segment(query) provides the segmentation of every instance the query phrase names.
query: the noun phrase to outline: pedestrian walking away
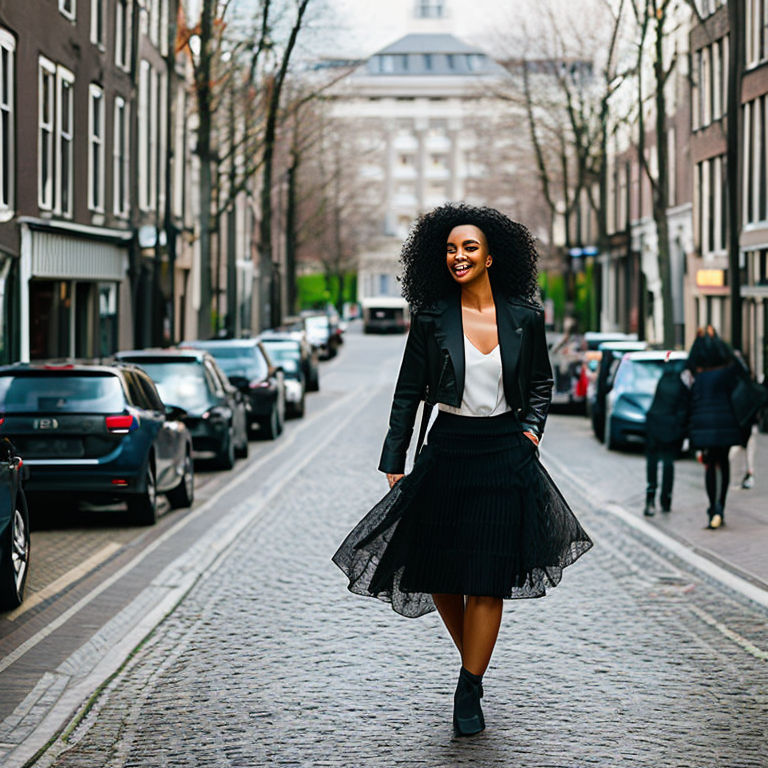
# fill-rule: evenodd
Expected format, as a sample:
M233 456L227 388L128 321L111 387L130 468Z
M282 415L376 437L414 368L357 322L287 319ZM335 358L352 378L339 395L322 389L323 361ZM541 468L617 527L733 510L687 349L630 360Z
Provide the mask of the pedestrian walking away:
M707 511L708 523L707 528L716 529L725 523L725 505L730 477L729 452L732 446L742 444L745 440L744 428L740 425L735 413L732 398L739 377L738 364L729 345L719 337L714 328L710 325L699 330L689 353L686 368L694 375L691 393L690 438L691 446L700 452L701 460L705 467L705 483L709 504Z
M552 375L545 338L543 312L537 302L536 250L529 230L493 209L448 203L419 218L402 249L403 293L414 313L397 382L379 469L387 474L391 490L350 532L332 559L347 575L351 592L384 600L405 617L417 617L437 609L462 658L454 699L453 724L455 735L468 736L484 730L482 681L500 629L504 598L539 598L561 581L562 571L593 545L541 463L537 454L551 399ZM414 468L404 476L406 457L419 404L425 402ZM432 405L438 404L438 415L422 449L421 442Z
M680 360L670 360L669 352L666 357L664 371L657 384L653 399L646 418L646 500L644 510L645 516L654 516L656 508L656 495L658 484L658 464L662 463L662 480L660 496L660 504L663 512L670 512L674 479L674 461L680 452L683 440L686 435L689 405L689 391L681 378L682 364Z

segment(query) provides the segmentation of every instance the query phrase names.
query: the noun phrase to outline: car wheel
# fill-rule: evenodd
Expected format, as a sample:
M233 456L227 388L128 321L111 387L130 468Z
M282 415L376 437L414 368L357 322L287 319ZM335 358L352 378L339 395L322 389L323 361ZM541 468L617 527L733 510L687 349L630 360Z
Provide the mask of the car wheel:
M236 458L234 440L233 427L230 426L215 459L216 464L219 468L229 470L234 467Z
M317 367L314 367L308 379L307 387L307 391L319 391L319 372Z
M128 499L127 505L129 514L136 524L143 525L154 525L157 520L157 490L154 470L151 461L147 463L146 478L146 487L145 492L134 494Z
M604 442L604 422L593 410L592 419L592 425L593 431L595 435L599 442Z
M305 395L303 392L302 395L301 400L297 403L293 405L293 410L292 412L294 417L299 418L303 417L305 413Z
M244 432L243 441L240 446L238 446L235 452L237 458L247 458L249 451L248 435L247 428Z
M29 517L27 503L23 492L19 490L11 519L3 537L0 571L0 610L11 610L18 607L22 602L29 568L30 548Z
M260 429L262 432L265 439L272 440L276 439L280 433L279 415L278 414L277 403L275 403L272 408L268 417L261 422L260 423Z
M608 450L616 450L616 442L613 436L611 425L611 419L609 414L606 414L605 420L604 435L604 444Z
M172 509L181 508L188 508L192 506L194 498L194 467L191 455L187 452L184 459L182 479L178 486L167 493L166 495Z

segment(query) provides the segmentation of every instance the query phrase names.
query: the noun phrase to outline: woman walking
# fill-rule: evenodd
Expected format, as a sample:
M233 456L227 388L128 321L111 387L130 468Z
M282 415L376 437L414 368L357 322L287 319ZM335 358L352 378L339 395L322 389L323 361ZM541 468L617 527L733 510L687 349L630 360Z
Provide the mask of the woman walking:
M417 617L437 609L462 658L454 700L453 724L456 735L473 735L486 727L481 707L482 681L499 632L504 598L540 597L559 583L563 570L593 545L538 459L538 449L551 399L552 377L544 332L543 312L534 299L537 291L535 246L528 230L493 209L447 204L420 218L402 249L403 293L415 311L395 391L379 469L386 473L391 490L350 533L332 559L348 575L350 591L388 601L402 616ZM425 417L434 403L439 413L411 473L404 476L406 456L420 400L426 400Z
M714 328L710 325L699 330L690 351L686 366L694 376L691 394L691 409L689 431L691 447L701 452L702 461L705 467L705 483L709 504L707 511L709 529L716 529L724 524L724 511L730 476L729 453L731 446L738 445L744 441L744 435L735 415L731 402L731 395L737 382L738 372L732 350L717 334Z

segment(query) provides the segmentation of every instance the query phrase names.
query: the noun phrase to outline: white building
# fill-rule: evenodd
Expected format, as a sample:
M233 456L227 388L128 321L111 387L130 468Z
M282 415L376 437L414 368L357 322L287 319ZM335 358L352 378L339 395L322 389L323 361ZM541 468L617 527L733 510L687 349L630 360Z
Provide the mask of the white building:
M483 51L451 34L451 21L441 0L416 2L411 32L373 55L335 88L332 117L351 127L358 143L358 161L368 182L366 196L379 210L381 236L359 257L358 298L401 295L397 280L398 256L402 240L418 215L450 200L505 207L512 203L511 191L499 190L489 199L488 178L492 169L489 152L489 138L502 139L490 126L509 109L495 96L505 71Z

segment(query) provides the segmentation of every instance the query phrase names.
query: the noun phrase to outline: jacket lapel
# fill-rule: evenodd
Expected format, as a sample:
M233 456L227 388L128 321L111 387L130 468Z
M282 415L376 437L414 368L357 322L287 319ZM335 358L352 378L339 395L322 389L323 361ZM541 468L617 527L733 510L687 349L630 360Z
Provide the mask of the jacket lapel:
M441 349L448 352L454 373L458 397L463 392L465 369L463 326L461 313L460 294L457 292L439 303L440 311L436 318L435 329L435 335Z
M495 294L494 298L496 306L496 315L505 393L507 400L511 403L510 397L516 393L517 370L523 336L523 328L515 312L515 307L511 300L502 295Z

